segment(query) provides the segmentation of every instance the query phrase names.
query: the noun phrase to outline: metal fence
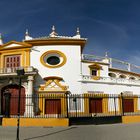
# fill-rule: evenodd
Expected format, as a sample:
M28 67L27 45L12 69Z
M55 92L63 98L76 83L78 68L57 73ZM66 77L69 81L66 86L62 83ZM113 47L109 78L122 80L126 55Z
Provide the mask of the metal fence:
M20 100L20 117L29 118L60 118L81 117L99 117L114 116L135 115L140 115L140 96L138 95L124 94L113 95L101 94L79 94L75 95L63 94L59 93L61 94L44 94L29 96L21 96ZM3 96L1 102L1 115L3 115L3 117L17 117L18 107L18 96L11 96L7 98L7 97Z

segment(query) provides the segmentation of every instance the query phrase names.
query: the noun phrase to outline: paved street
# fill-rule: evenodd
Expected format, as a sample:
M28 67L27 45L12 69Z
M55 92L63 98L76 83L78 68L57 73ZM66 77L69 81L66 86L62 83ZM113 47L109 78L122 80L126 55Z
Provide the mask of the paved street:
M24 127L20 128L20 140L140 140L140 124L126 124L128 125L120 124L115 124L111 125L90 125L80 126L60 127ZM16 140L16 127L0 127L0 140Z

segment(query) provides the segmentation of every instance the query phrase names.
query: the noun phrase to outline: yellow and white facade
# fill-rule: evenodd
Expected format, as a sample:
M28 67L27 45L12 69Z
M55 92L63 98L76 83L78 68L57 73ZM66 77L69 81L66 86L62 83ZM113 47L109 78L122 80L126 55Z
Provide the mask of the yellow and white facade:
M24 41L20 42L15 41L11 41L5 44L0 41L0 86L1 96L0 98L2 103L5 90L9 89L16 94L18 82L16 71L19 68L24 68L25 72L25 75L22 80L22 85L23 91L22 93L23 97L31 96L36 95L44 99L39 99L38 104L40 116L46 114L47 110L45 106L47 102L43 97L49 96L49 95L53 96L54 95L59 97L68 93L73 94L82 95L87 97L93 95L97 95L99 105L100 101L99 95L107 96L113 94L120 95L121 93L129 95L140 95L140 77L139 73L131 70L131 64L118 61L118 63L124 64L127 68L126 70L119 68L113 66L113 59L108 58L107 54L105 57L96 57L91 55L87 55L83 54L83 50L85 46L87 39L81 37L78 28L76 35L72 37L60 36L55 32L54 26L49 36L45 37L35 38L30 37L27 30ZM25 103L24 101L25 109L24 107L22 115L26 116L27 115L34 116L36 111L35 110L36 102L32 99L26 98ZM86 98L86 99L81 101L81 113L88 113L90 109L89 108L89 103L91 99ZM102 103L103 112L108 113L111 111L110 104L112 104L112 99L104 99ZM66 114L66 99L62 98L63 99L57 98L57 104L59 107L59 100L62 105L61 108L61 113ZM135 99L134 102L134 111L140 111L140 101ZM116 102L116 111L118 112L121 110L119 98ZM74 111L69 108L69 112L74 113ZM3 107L1 106L0 110L3 111ZM74 104L74 101L71 101L71 104ZM140 68L136 65L135 68ZM107 108L103 107L107 105ZM49 104L50 100L48 100Z

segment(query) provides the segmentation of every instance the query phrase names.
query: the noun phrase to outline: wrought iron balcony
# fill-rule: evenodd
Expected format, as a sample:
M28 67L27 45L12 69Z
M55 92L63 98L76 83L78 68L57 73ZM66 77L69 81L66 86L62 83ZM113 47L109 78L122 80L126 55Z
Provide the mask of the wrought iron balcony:
M80 81L83 82L98 83L111 84L126 85L131 85L140 86L140 80L136 80L128 79L120 78L106 77L98 77L87 75L81 75L81 77Z

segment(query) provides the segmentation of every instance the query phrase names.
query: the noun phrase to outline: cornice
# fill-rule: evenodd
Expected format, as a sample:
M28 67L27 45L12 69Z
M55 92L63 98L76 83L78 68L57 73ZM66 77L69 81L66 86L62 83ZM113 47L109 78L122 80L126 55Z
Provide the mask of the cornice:
M90 63L95 64L100 64L105 65L109 65L109 63L99 62L91 61L85 60L81 60L81 62L86 63L92 64Z
M0 51L5 50L19 49L27 48L31 48L33 46L31 44L24 42L11 41L1 46L0 47ZM6 48L6 46L11 45L14 44L16 44L20 46L15 46L17 45L10 47Z
M81 45L79 46L84 47L86 43L86 40L84 39L62 39L52 38L48 38L50 39L41 40L37 39L39 40L27 40L23 42L28 43L36 46L45 45Z

